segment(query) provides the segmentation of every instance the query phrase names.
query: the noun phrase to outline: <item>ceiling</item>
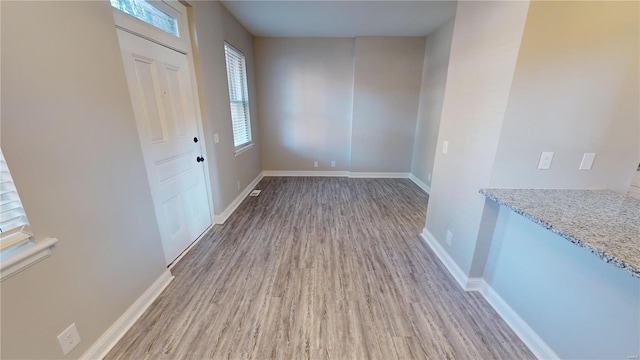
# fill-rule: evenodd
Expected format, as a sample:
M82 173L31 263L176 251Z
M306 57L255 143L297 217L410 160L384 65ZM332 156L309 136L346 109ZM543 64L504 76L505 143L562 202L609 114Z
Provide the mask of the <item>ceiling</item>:
M455 14L456 1L310 1L306 0L296 1L248 1L232 0L221 2L254 36L273 37L345 37L368 36L424 36L429 34Z

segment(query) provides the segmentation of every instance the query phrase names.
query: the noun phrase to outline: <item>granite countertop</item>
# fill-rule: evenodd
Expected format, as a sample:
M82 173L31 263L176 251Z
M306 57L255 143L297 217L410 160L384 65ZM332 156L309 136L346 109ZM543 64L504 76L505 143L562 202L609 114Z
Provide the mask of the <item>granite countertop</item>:
M480 193L501 205L505 206L556 234L593 253L605 261L625 270L635 277L640 278L640 200L605 190L562 190L540 189L481 189Z

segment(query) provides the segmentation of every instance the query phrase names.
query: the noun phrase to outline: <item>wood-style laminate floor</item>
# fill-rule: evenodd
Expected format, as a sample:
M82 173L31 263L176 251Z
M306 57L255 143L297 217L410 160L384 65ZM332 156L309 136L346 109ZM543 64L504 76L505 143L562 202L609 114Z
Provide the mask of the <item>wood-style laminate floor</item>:
M289 178L263 178L257 188L262 190L260 197L248 197L224 225L217 226L188 253L171 271L177 277L108 355L107 359L475 359L534 359L533 355L479 294L463 291L419 236L425 221L427 195L407 179Z

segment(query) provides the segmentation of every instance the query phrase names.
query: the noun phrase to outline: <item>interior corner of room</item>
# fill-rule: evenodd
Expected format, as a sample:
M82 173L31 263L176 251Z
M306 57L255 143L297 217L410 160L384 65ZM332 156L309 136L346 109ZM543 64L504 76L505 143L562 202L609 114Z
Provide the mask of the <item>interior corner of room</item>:
M2 122L3 185L10 183L30 228L23 239L32 245L47 244L46 254L33 259L1 280L0 300L2 343L0 357L9 359L102 358L173 280L172 270L200 239L220 228L244 203L253 189L274 177L393 178L426 192L424 228L415 234L416 243L426 248L463 290L481 294L476 301L488 303L537 358L637 359L640 354L640 260L639 210L640 186L640 4L636 2L580 1L480 1L388 2L170 1L122 0L143 3L154 16L168 16L170 33L132 17L115 7L120 0L60 2L0 1ZM589 231L604 239L616 235L632 250L612 253L580 237ZM579 209L603 220L599 230L577 220ZM401 14L405 32L395 32L385 16ZM377 22L356 14L347 22L335 9L348 13L380 15ZM345 32L344 23L372 30L365 34ZM291 21L304 12L314 12L316 21ZM63 351L65 335L75 348ZM241 113L245 128L233 120ZM388 341L403 342L401 334Z

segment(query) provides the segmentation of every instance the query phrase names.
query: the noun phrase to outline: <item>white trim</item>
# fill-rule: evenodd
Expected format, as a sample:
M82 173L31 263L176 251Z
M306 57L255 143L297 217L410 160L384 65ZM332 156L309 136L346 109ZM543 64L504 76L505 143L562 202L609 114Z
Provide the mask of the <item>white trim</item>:
M262 173L267 177L338 177L361 178L410 178L410 173L392 172L360 172L338 171L290 171L270 170L266 170Z
M232 214L242 202L250 193L260 181L264 176L264 172L261 172L233 201L220 215L215 215L215 224L224 224L225 222Z
M350 178L409 178L409 173L395 172L350 172L349 175Z
M263 172L264 176L269 177L349 177L349 171L291 171L265 170Z
M256 145L252 142L250 142L245 144L244 144L236 148L234 151L235 156L237 156L253 148Z
M487 301L533 353L539 359L561 359L549 346L508 304L484 279L480 279L479 287L479 291Z
M189 9L185 7L184 13L182 14L184 23L185 33L188 37L187 44L187 57L189 68L189 73L192 91L193 95L194 113L196 117L196 124L198 131L198 135L201 153L205 158L203 165L205 179L205 183L210 214L211 225L215 224L215 211L213 197L213 190L209 165L208 158L210 154L208 151L207 141L205 141L205 133L203 125L203 109L200 100L201 96L198 87L198 78L196 72L196 62L194 49L195 31L194 27L194 37L191 33L192 28L188 13ZM215 146L210 144L212 150L211 157L215 157Z
M0 258L0 281L5 279L48 257L52 254L52 247L59 241L54 238L48 238L37 243L31 242L24 244L19 248L14 249L15 253L10 253Z
M468 278L467 282L466 283L465 291L481 291L482 284L484 283L484 279L475 277L473 278Z
M425 227L422 231L421 236L429 246L449 272L455 279L463 290L468 291L467 287L469 284L469 278L464 272L450 256L447 252L429 231Z
M548 345L508 304L483 278L469 278L459 266L455 262L441 245L427 229L423 228L421 236L429 246L462 288L466 291L479 291L487 301L501 317L538 359L561 359Z
M425 183L413 174L411 173L410 172L408 178L421 188L424 191L428 194L430 194L430 186Z
M168 0L164 0L152 3L154 7L176 19L177 23L179 36L178 37L144 21L122 11L112 6L112 11L116 28L118 28L177 51L183 53L189 52L189 28L187 24L186 9L184 5L180 4L176 1Z
M82 360L90 360L103 359L108 353L134 324L174 278L174 277L167 268L154 282L120 317L116 320L80 358Z

